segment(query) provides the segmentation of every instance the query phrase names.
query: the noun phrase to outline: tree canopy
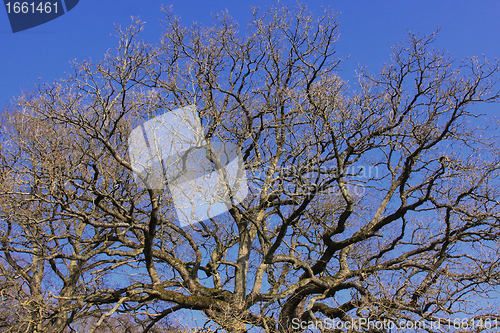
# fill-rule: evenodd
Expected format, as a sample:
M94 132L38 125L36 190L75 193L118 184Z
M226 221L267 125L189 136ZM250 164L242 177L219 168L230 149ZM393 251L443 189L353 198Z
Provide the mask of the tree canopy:
M167 8L162 37L156 45L140 40L143 23L136 19L127 29L117 28L118 45L101 60L75 63L73 72L65 78L24 93L3 111L0 150L0 285L2 306L0 325L2 332L71 332L85 324L92 333L109 330L148 332L167 326L172 315L192 311L202 313L207 323L195 323L199 330L287 332L306 330L304 323L363 320L403 325L404 321L419 321L429 331L438 331L459 317L491 324L473 329L488 330L499 318L496 296L500 275L500 227L499 178L500 162L497 120L477 113L479 104L499 102L498 64L479 57L458 61L431 46L437 35L409 34L375 75L362 67L355 83L340 77L342 60L334 46L339 36L337 15L328 9L314 16L303 4L290 8L278 4L265 10L253 9L253 18L242 28L225 12L214 17L213 26L194 25L188 28ZM227 212L187 226L180 225L169 189L146 189L135 181L128 151L130 131L151 118L186 105L195 105L207 142L229 142L240 148L249 194ZM377 327L350 327L351 331L385 331Z

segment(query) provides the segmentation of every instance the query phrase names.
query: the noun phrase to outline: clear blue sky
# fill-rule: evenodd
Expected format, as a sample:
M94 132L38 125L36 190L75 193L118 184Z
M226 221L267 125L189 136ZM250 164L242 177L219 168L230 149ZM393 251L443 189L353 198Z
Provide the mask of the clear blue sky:
M70 61L97 60L101 59L108 48L115 46L117 40L111 36L115 24L129 25L131 16L138 16L147 23L142 38L154 43L158 40L161 32L160 21L164 16L159 7L173 5L174 12L181 17L184 25L189 25L194 21L210 24L212 14L226 9L243 26L250 15L249 6L265 7L269 2L260 0L232 1L209 0L183 1L143 0L80 0L79 4L67 14L40 26L18 33L12 33L5 8L0 8L0 108L4 107L12 97L18 95L22 88L31 88L39 82L52 82L71 70ZM500 0L465 0L421 0L417 1L401 0L334 0L330 1L304 0L310 10L317 11L327 6L339 12L341 36L336 48L341 56L350 56L340 74L345 80L353 80L357 64L366 65L373 73L389 58L391 47L405 38L408 30L428 34L441 27L435 47L448 50L456 59L483 54L489 59L500 58ZM499 114L497 106L490 106L487 111ZM196 320L197 314L187 314L187 319ZM281 2L293 6L296 0Z
M22 32L12 33L5 8L0 8L0 107L4 107L12 97L19 94L21 88L30 88L38 82L50 82L64 76L64 72L70 72L70 60L80 61L88 59L99 60L107 49L115 45L116 39L111 36L114 24L129 25L131 16L137 16L147 22L143 38L151 42L156 42L161 32L160 21L164 15L159 9L162 4L166 6L173 5L174 12L181 17L184 24L189 25L194 21L210 24L211 15L227 8L232 16L244 25L249 15L249 6L265 7L268 2L251 0L241 1L198 0L194 1L134 0L80 0L79 4L68 13L50 22ZM384 60L388 60L392 45L403 40L409 30L413 32L432 33L438 26L442 28L435 46L440 49L446 49L457 58L485 54L489 60L500 56L500 0L478 1L449 0L415 1L387 0L339 0L327 1L305 0L311 11L319 11L321 7L329 6L339 12L341 37L337 45L341 56L351 55L341 75L345 79L353 79L356 63L369 66L370 71L377 71ZM293 6L296 1L282 1L282 3Z

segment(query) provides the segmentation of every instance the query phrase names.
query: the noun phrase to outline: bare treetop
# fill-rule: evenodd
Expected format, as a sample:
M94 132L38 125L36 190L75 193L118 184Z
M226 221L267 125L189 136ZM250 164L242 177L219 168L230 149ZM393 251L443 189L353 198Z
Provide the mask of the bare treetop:
M301 3L294 8L278 5L262 10L252 9L253 17L244 28L224 12L215 16L213 26L182 26L178 17L165 8L164 30L158 45L140 41L141 22L136 20L126 29L117 28L118 45L101 60L75 64L73 75L24 94L3 112L0 151L0 286L3 309L0 320L6 332L67 332L84 329L97 333L113 326L140 332L167 329L177 316L192 312L201 313L206 320L182 325L197 331L262 332L305 331L311 322L321 331L348 331L347 327L326 324L362 322L367 325L350 331L391 331L365 323L394 323L393 330L410 321L431 332L457 328L487 330L500 320L495 299L500 275L498 242L500 238L499 149L496 120L475 113L478 103L498 103L498 63L475 57L459 62L431 46L438 35L409 34L377 74L362 68L356 82L348 84L339 71L341 60L334 45L339 36L337 16L328 10L313 16ZM160 144L164 152L177 147L152 129L156 125L201 138L167 162L163 153L154 155L161 186L147 186L148 167L153 164L140 149ZM179 194L173 186L182 182L182 195L221 199L218 210L198 212L199 219L179 207ZM182 129L182 121L175 122L171 116L192 104L197 130ZM179 177L206 158L211 164L197 174L176 179L167 164L179 163ZM200 181L201 175L217 172L217 191ZM242 161L238 169L230 170L230 161ZM454 319L466 317L457 327ZM183 221L181 211L191 217Z

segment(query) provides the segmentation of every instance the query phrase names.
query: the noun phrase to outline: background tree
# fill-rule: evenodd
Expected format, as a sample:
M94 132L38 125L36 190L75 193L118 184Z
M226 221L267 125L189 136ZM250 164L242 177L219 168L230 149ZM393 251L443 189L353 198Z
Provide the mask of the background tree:
M334 49L338 34L336 16L328 10L316 17L300 5L292 9L278 5L263 11L255 9L245 32L225 13L215 16L212 28L196 25L186 29L168 9L160 44L152 45L138 40L143 23L136 21L125 30L118 29L118 46L107 53L103 61L76 63L73 75L20 96L4 113L1 149L1 280L16 296L1 295L18 308L27 331L62 332L76 322L129 316L145 333L174 312L200 311L207 317L207 329L221 328L230 332L244 332L252 328L269 332L304 330L299 324L321 319L386 321L417 320L430 324L465 316L493 324L499 315L492 299L499 279L499 156L495 122L471 112L473 103L498 101L497 64L476 57L458 63L445 53L431 49L435 36L410 35L404 44L395 46L391 59L375 76L363 68L353 88L338 76L341 60ZM138 125L173 108L195 104L209 143L214 139L239 145L245 162L250 191L245 201L224 214L188 227L179 227L169 191L145 189L135 183L127 151L127 136Z

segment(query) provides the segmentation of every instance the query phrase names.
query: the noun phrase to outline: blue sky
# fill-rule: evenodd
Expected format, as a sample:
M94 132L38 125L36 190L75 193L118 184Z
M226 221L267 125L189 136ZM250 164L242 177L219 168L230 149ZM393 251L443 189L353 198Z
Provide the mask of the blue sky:
M80 0L79 4L68 13L54 20L34 28L16 33L12 33L5 8L0 8L0 104L3 108L12 97L18 95L22 88L30 89L39 82L52 82L71 70L70 61L100 60L108 48L115 46L117 40L111 36L115 24L129 25L131 16L138 16L147 23L142 37L149 42L157 42L161 31L160 20L164 17L159 7L173 5L174 12L181 17L184 25L189 25L194 21L207 24L211 23L211 14L227 9L243 26L250 15L249 6L265 7L269 2L252 0L240 1L199 0L195 1L133 0ZM341 37L337 45L338 53L344 57L350 55L349 60L343 64L343 72L339 74L346 80L352 80L358 63L368 66L372 72L376 72L383 62L389 60L392 45L403 40L408 30L428 34L441 27L435 47L448 50L455 58L460 59L468 56L485 54L489 60L500 56L500 0L477 1L449 0L445 1L357 0L338 0L328 1L306 0L309 10L316 11L327 6L339 12ZM281 1L287 5L294 5L296 1Z
M107 49L116 45L117 39L111 36L115 24L128 25L131 21L130 16L140 17L146 24L142 38L153 43L157 42L161 33L160 21L164 15L160 10L161 5L168 6L173 5L174 12L180 16L184 25L190 25L194 21L210 25L211 15L227 8L230 14L243 26L250 15L249 6L265 7L270 2L249 0L245 1L236 0L230 1L209 0L183 1L145 0L80 0L79 4L67 14L40 26L18 33L12 33L5 8L0 8L0 104L2 108L24 88L31 89L36 83L51 82L64 76L65 72L71 72L71 62L91 59L96 61L102 58ZM418 1L396 0L338 0L328 1L304 0L310 10L317 13L321 7L328 6L339 13L341 35L336 47L341 57L351 56L342 66L343 70L340 74L345 80L352 80L358 63L366 66L375 73L384 61L388 61L392 46L405 38L408 31L429 34L440 28L435 48L449 51L456 59L483 54L489 59L500 58L500 0L465 1L461 0L422 0ZM498 106L492 106L481 109L498 114ZM186 319L197 320L197 314L186 313ZM283 4L293 6L297 1L282 1Z

